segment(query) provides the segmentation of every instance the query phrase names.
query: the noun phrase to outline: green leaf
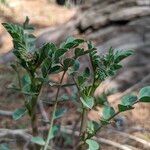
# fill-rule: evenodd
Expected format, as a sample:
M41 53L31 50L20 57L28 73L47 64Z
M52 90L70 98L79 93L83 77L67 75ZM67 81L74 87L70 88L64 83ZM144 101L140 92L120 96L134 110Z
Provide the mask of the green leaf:
M84 40L80 39L76 39L72 37L69 37L66 41L65 43L61 44L61 48L70 49L75 47L84 42Z
M74 42L75 38L71 36L67 38L66 43L69 43Z
M121 105L127 106L131 106L134 105L135 101L136 103L137 97L138 96L132 95L127 95L123 97L121 101Z
M69 146L70 144L70 147L73 143L72 137L71 139L69 135L68 137L68 134L64 132L61 132L61 136L63 137L64 141L63 145L65 146Z
M87 139L86 142L87 143L89 147L88 150L99 150L99 145L96 141L91 139Z
M18 120L19 119L25 115L27 111L26 108L19 108L14 111L12 116L14 120Z
M29 84L27 84L23 86L21 92L25 94L26 93L27 94L31 93L31 85Z
M142 102L150 102L150 86L145 86L147 87L142 88L139 93L139 101Z
M119 104L118 106L119 112L121 112L133 109L135 108L131 106L130 105L126 106Z
M75 42L71 42L66 44L65 44L64 48L66 49L70 49L75 47L79 45Z
M88 49L94 49L95 48L94 44L90 41L87 42L88 45Z
M112 117L115 113L115 111L113 107L108 106L104 106L103 111L103 119L107 120Z
M69 49L74 47L78 45L77 44L75 41L75 38L71 37L69 37L65 43L64 48L65 48Z
M94 121L88 121L87 127L88 133L92 134L93 133L101 126L96 122Z
M23 26L15 24L9 23L3 23L3 25L9 33L13 39L13 43L14 45L15 51L18 51L16 56L19 58L23 59L23 55L27 55L24 53L29 52L31 52L35 50L35 39L34 35L31 34L31 31L32 33L34 28L30 25L28 24L30 19L26 18L25 23L24 22ZM31 29L32 27L32 31Z
M70 67L74 65L75 60L71 58L67 58L63 61L64 67L65 71L66 70Z
M51 69L50 67L49 73L51 74L54 73L52 74L56 73L60 73L62 70L63 72L63 70L62 66L58 65L54 65Z
M100 105L100 106L104 105L108 105L109 103L107 97L108 96L104 93L102 93L102 94L97 97L96 96L95 102L96 100L96 105Z
M32 137L31 142L35 143L39 145L44 146L45 144L46 143L42 137Z
M84 98L80 97L80 99L85 108L92 109L92 108L94 105L94 98L92 97L85 96Z
M75 51L75 57L77 58L82 55L84 54L84 49L82 48L76 48Z
M80 86L85 82L85 78L82 76L78 76L77 81L78 81L78 85L80 85Z
M43 63L41 68L43 77L45 78L47 74L48 74L51 67L52 63L50 58L46 58L48 59L45 59Z
M78 72L76 71L78 70L80 66L80 62L77 60L76 59L72 67L68 70L68 74L72 75Z
M54 138L57 134L60 127L61 126L56 126L55 124L52 128L50 135L48 136L49 140Z
M85 42L85 40L83 39L76 39L73 41L79 44L81 44Z
M125 58L129 56L134 54L135 53L131 50L126 50L128 51L117 51L114 56L115 56L115 63L118 63Z
M28 48L27 50L26 41L25 34L23 29L20 25L16 25L11 23L2 23L2 24L6 29L9 34L10 34L13 39L14 49L15 49L14 52L15 56L20 59L25 59L25 58L27 54Z
M41 47L39 51L39 58L37 63L40 64L48 57L50 57L50 59L55 51L56 51L57 47L56 48L55 44L51 43L47 43Z
M64 114L65 112L66 114L67 109L65 108L59 108L61 109L57 109L55 114L54 119L57 119L63 116Z
M22 85L24 86L28 84L31 84L31 80L29 74L25 74L22 78L21 82L22 80Z
M87 67L86 67L83 73L83 76L86 78L90 76L90 69Z
M4 143L5 144L0 144L0 150L11 150L9 147L9 145Z
M58 49L55 53L55 58L58 58L65 54L67 51L67 49L59 48L61 49Z
M73 66L72 66L74 71L77 71L78 70L80 66L80 62L77 60L76 59Z

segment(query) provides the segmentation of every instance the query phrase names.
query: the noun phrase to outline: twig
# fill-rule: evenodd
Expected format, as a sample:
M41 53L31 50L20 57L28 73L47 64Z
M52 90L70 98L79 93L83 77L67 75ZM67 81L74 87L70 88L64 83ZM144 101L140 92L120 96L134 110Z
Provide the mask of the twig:
M12 117L13 112L11 111L0 110L0 116L5 116Z
M15 138L20 137L21 137L28 142L31 140L32 136L33 135L31 135L26 132L31 132L31 129L19 130L2 129L0 129L0 130L0 138L7 137L12 138L17 137ZM114 147L119 148L121 150L134 150L135 148L135 150L138 148L132 147L128 145L121 144L107 139L98 137L97 139L97 137L93 137L93 139L100 143L110 145ZM72 129L64 128L66 127L61 127L61 132L64 132L68 134L72 135ZM80 132L79 134L79 131L74 131L74 135L77 136L79 136ZM42 128L38 130L48 130L47 126L46 128Z
M54 119L57 107L58 101L58 97L61 86L62 83L65 75L66 71L64 71L60 81L60 85L57 90L55 103L52 115L50 123L50 126L48 134L46 141L46 143L44 147L44 150L47 150L50 139L50 136L51 134L54 121Z
M49 122L49 120L46 112L44 108L43 103L40 99L38 102L39 109L41 113L42 117L44 120L44 122Z
M148 75L144 77L141 81L137 83L133 86L129 88L117 96L116 96L114 100L110 101L113 102L117 100L121 100L119 99L123 97L123 96L128 94L135 90L136 90L143 86L145 82L150 80L150 74L148 74Z
M4 129L0 129L0 138L8 137L11 138L17 137L15 138L20 137L26 141L27 141L31 140L32 136L33 135L31 135L26 132L25 131L27 130L22 130L16 129L18 130Z
M117 133L125 137L129 138L138 142L148 147L150 147L150 142L147 141L135 136L131 135L127 133L122 132L114 130L112 130L112 131Z
M126 145L121 144L107 139L102 138L98 138L94 137L92 138L98 142L109 145L113 146L122 150L134 150L130 148Z
M27 130L18 130L4 129L0 129L0 139L4 139L5 142L6 139L4 138L9 138L9 139L13 139L15 142L20 143L21 140L24 144L25 143L23 146L23 150L27 150L28 148L26 147L32 147L30 146L34 147L34 145L31 141L32 135L29 134L25 131ZM8 139L7 139L7 142L11 142L13 141L8 141Z
M128 148L128 145L123 145L119 143L106 139L102 138L93 137L93 139L100 143L101 143L113 146L114 147L119 148L121 150L134 150L130 148L129 149L130 145ZM68 134L72 134L72 130L70 129L61 128L61 132L62 131ZM79 132L77 131L74 132L76 136L79 136ZM132 147L135 149L137 148Z

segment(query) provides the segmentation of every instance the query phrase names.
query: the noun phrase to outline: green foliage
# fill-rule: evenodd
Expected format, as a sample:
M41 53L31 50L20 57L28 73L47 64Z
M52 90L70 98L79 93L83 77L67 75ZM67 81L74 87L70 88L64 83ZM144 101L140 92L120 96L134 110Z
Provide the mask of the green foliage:
M58 132L60 127L55 125L52 127L52 129L51 133L48 138L51 139L52 139L56 136Z
M57 119L63 116L64 114L64 112L65 114L67 110L65 108L61 108L56 110L54 119Z
M106 120L107 120L112 117L115 113L115 111L113 107L108 106L104 106L103 111L103 119Z
M121 101L121 105L126 106L130 106L134 105L135 101L136 103L137 97L138 96L132 95L127 95L123 97Z
M87 96L83 98L81 97L80 99L83 104L84 107L88 109L88 108L91 109L92 109L92 108L94 105L94 98L92 97L87 97Z
M27 111L26 108L20 108L16 109L13 113L13 118L14 120L18 120L19 119L25 115Z
M121 112L129 110L134 109L133 107L129 105L128 106L120 105L119 103L118 108L120 113Z
M45 144L45 142L43 138L39 137L32 137L31 142L35 143L39 145L44 146Z
M5 0L0 0L0 3L5 4L8 2Z
M99 150L99 145L95 140L87 139L86 142L87 143L89 147L88 150Z
M139 93L139 98L140 102L150 102L150 86L148 86L143 88L142 88Z
M99 144L95 141L91 139L94 136L100 131L102 127L110 123L111 119L112 119L121 112L123 112L134 108L134 104L141 102L150 102L150 86L145 87L141 89L139 93L139 97L132 95L128 95L122 98L117 111L109 104L107 97L110 94L106 93L102 93L99 97L95 97L94 94L98 86L105 80L109 77L114 76L121 67L122 69L121 61L134 53L130 50L123 51L119 50L119 51L110 48L107 54L99 55L97 50L95 46L90 41L86 41L82 39L78 39L71 37L67 38L65 42L57 46L53 43L46 43L38 49L35 46L35 38L32 33L34 29L29 23L29 18L27 17L23 25L18 25L10 23L3 23L3 25L9 33L13 40L14 48L13 52L16 57L16 63L11 65L14 71L16 72L18 79L17 79L19 84L12 87L23 95L24 99L24 107L15 110L13 114L13 119L17 120L23 116L27 113L30 117L34 136L31 141L36 144L41 146L43 150L47 150L50 140L53 140L56 136L60 129L60 126L55 126L55 120L63 116L66 112L66 108L57 108L58 103L61 101L65 102L71 99L74 104L78 107L77 110L81 109L80 110L81 120L81 125L80 140L79 146L88 146L89 150L99 150ZM53 88L57 88L56 97L52 104L54 104L52 115L51 114L50 126L47 138L39 137L38 131L36 111L38 102L38 98L41 92L42 87L47 83ZM103 107L102 117L99 118L99 122L93 122L87 120L87 115L90 110L95 108L98 106ZM76 92L72 92L72 96L64 95L60 96L59 94L60 88L68 87L73 85ZM82 63L79 58L85 55L89 56L91 67L82 68ZM62 76L59 82L48 81L52 74L57 74L59 73L62 72ZM64 75L68 73L71 79L71 83L67 83L63 84ZM68 52L71 54L67 57ZM22 69L20 71L18 67ZM23 70L22 74L20 72Z
M87 126L87 132L90 134L96 133L95 132L100 126L100 124L94 121L88 121Z
M5 144L0 144L0 150L10 150L9 145L4 143Z

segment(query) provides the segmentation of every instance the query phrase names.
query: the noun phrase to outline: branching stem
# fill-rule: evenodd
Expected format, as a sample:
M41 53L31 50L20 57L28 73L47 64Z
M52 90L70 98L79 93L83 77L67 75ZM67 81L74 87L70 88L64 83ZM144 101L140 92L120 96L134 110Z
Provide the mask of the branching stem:
M65 75L66 71L64 71L62 76L60 82L59 86L57 90L55 102L52 115L50 123L50 126L48 134L46 141L46 143L44 147L44 150L47 150L49 142L50 142L50 136L52 132L52 128L54 123L54 119L57 107L58 101L58 97L59 93L63 80L63 79Z

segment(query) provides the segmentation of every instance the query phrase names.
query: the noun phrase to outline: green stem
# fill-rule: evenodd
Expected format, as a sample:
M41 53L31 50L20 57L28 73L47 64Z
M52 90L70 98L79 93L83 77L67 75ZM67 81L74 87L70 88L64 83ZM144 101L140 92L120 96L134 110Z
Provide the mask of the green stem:
M37 118L36 114L37 102L37 97L33 97L31 101L32 101L32 105L31 118L31 123L33 136L38 136L38 129Z
M20 90L22 89L21 80L21 79L18 69L17 72L18 83ZM17 63L17 67L20 67L18 65Z
M100 130L100 129L106 125L102 124L96 131L85 139L86 140L91 138L97 134ZM116 113L106 120L106 122L108 122L120 113L120 111L117 111ZM136 101L135 101L133 105L139 102L139 100L138 100Z
M84 145L82 138L83 138L84 140L87 126L87 121L88 117L87 119L88 111L85 107L84 109L83 103L82 105L83 111L81 115L81 119L80 134L80 140L77 147L78 147L78 149L84 150L85 149L83 143ZM82 93L80 92L80 88L76 82L73 76L73 80L78 90L79 96L80 97L82 97Z
M101 124L103 125L99 125L101 126L92 134L88 136L85 140L86 142L86 140L91 138L97 134L101 129L103 127L107 125ZM105 121L108 122L120 113L118 110L115 114Z
M86 131L87 117L87 112L88 112L84 107L83 109L82 116L81 125L80 132L80 136L83 136L84 135Z
M44 147L44 150L47 150L49 142L50 142L50 137L52 130L53 125L54 123L54 119L57 107L58 101L58 97L59 93L62 83L64 76L66 72L67 71L64 71L60 81L60 85L57 90L55 102L52 115L50 123L50 126L48 134L46 141L46 143Z

